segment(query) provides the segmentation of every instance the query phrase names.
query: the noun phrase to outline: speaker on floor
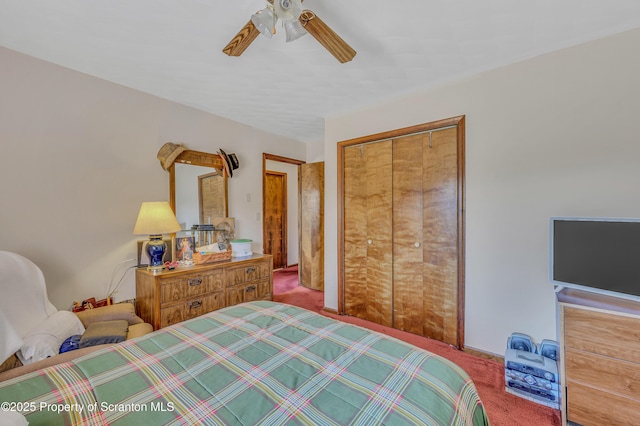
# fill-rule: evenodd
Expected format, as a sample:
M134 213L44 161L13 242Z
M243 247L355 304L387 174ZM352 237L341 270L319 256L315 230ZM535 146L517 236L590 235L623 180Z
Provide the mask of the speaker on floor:
M525 334L521 333L514 332L508 339L507 344L507 348L517 350L536 353L536 346L531 337Z
M560 355L559 350L559 346L558 342L548 339L544 339L539 346L539 354L544 357L549 358L553 360L558 361L559 355Z

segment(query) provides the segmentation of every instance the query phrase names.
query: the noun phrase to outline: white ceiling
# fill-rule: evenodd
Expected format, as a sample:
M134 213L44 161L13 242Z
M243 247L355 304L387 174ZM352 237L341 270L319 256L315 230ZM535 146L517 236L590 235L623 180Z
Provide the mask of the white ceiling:
M326 117L548 52L627 30L640 27L640 0L306 0L303 5L317 14L358 52L352 63L340 64L310 35L286 44L282 30L271 39L259 36L241 57L228 57L220 51L247 22L252 14L267 4L262 0L0 0L0 45L17 51L271 132L306 142L322 141Z

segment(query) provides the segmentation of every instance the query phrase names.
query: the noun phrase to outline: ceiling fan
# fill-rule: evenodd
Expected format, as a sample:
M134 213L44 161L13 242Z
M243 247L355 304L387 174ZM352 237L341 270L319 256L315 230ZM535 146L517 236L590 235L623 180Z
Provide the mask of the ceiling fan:
M223 52L230 56L240 56L260 33L269 38L275 33L275 25L278 20L282 21L286 36L287 43L309 33L341 63L351 61L356 54L355 50L350 46L313 12L302 8L302 0L267 0L267 7L253 15L249 21L224 48Z

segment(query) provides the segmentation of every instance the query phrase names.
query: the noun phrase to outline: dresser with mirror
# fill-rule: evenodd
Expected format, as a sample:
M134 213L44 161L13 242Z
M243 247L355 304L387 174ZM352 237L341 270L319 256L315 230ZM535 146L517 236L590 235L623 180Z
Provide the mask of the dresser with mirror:
M252 300L273 300L273 263L271 255L256 254L250 256L191 266L179 266L173 270L165 270L154 274L141 267L136 272L136 311L140 317L157 329L225 307ZM214 219L229 217L228 192L228 178L224 170L224 161L220 155L185 149L168 169L170 182L170 203L183 230L188 231L195 225L206 225L214 223Z

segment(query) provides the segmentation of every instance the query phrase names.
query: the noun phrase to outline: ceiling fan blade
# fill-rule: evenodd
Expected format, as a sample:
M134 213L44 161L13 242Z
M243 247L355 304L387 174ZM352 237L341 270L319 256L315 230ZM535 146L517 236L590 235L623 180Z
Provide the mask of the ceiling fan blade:
M356 51L350 46L314 13L308 10L304 10L300 15L299 20L305 29L336 58L339 62L343 63L351 61L356 56Z
M246 49L255 39L260 33L259 31L250 20L234 37L222 51L226 54L230 56L240 56Z

